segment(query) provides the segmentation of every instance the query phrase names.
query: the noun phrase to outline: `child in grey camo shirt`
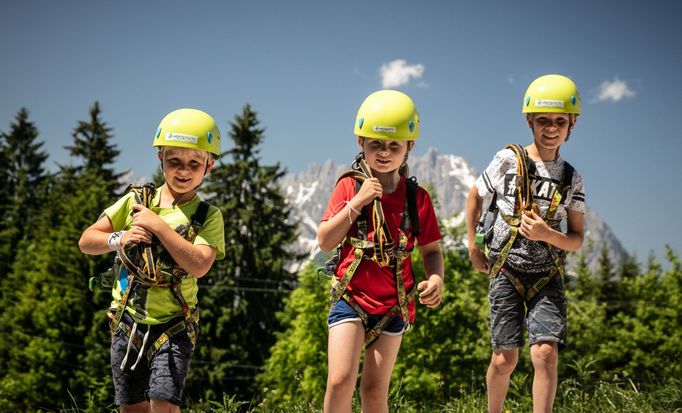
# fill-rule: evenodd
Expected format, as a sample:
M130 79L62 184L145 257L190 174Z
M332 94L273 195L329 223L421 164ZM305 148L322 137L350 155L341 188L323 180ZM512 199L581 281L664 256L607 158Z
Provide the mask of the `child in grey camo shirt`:
M566 251L578 251L583 244L585 203L582 177L559 154L560 146L569 138L581 109L580 95L572 79L559 75L544 75L531 83L524 97L523 110L533 137L533 142L521 150L527 158L530 191L535 207L519 214L517 171L519 167L517 155L513 149L500 150L472 188L467 201L467 222L469 255L474 268L491 276L489 294L493 353L486 377L489 412L501 412L512 373L517 363L519 348L524 345L524 321L528 330L531 358L534 369L533 398L534 412L551 412L558 382L557 369L559 348L566 345L566 303L562 277ZM492 235L488 241L487 258L475 239L485 197L490 200L498 211L492 227ZM560 226L565 219L566 231Z

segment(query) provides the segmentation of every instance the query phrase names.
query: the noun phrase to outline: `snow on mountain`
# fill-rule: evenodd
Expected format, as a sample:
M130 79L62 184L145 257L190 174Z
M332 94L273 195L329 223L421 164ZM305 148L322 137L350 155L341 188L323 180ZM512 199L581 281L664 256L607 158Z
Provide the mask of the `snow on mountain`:
M294 246L295 251L306 253L311 260L319 254L316 238L316 233L319 221L326 207L332 190L339 175L350 167L353 158L349 157L349 163L345 165L338 165L329 160L321 164L313 163L307 168L297 173L286 174L280 183L292 208L290 219L299 223L299 236ZM477 177L476 171L464 158L449 154L441 154L431 147L425 154L419 157L411 157L408 161L410 175L416 176L420 185L429 190L433 199L437 214L447 226L455 226L464 222L464 212L466 205L466 198ZM595 211L588 209L585 219L586 229L586 239L592 239L597 247L587 256L591 267L596 267L600 246L604 241L607 245L613 262L619 262L625 255L625 250L607 225Z

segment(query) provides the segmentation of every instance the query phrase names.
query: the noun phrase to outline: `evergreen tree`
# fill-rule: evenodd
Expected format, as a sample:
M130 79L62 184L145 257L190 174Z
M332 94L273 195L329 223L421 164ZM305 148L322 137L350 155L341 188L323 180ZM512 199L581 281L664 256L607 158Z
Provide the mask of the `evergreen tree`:
M11 310L0 314L0 327L4 337L0 346L0 358L5 362L0 377L0 405L11 411L34 411L40 408L58 408L73 397L79 405L84 405L89 391L99 400L111 395L106 318L101 312L109 304L105 294L98 293L94 296L88 289L88 276L105 270L112 257L91 257L80 253L77 243L83 230L97 219L104 207L112 202L109 188L113 183L104 180L116 175L99 176L102 168L76 168L66 167L56 176L45 180L50 200L34 215L36 236L22 239L17 249L17 256L3 289L8 294L4 299L11 303ZM99 162L102 167L114 162L113 158L102 158L96 152L78 152L86 166ZM108 142L110 129L106 128L108 137L101 143L112 155L119 153ZM96 308L100 313L94 316Z
M258 152L264 136L255 112L247 104L231 124L231 129L228 135L235 145L222 155L225 160L217 164L206 181L205 192L211 197L210 202L220 208L224 219L226 244L225 259L216 263L211 273L201 280L200 305L201 309L200 333L196 356L188 380L188 392L193 397L216 397L225 392L249 398L255 390L254 376L263 366L269 348L275 341L274 333L280 328L275 314L283 307L283 300L296 278L286 267L296 257L286 249L296 237L295 223L289 222L289 208L277 181L285 174L279 165L264 166L259 163Z
M44 198L43 193L45 176L44 163L48 156L46 152L41 150L44 142L37 142L38 131L34 124L28 120L29 114L27 108L22 108L15 117L15 121L10 126L10 132L0 134L0 175L5 183L0 190L0 213L3 217L0 226L0 238L2 242L0 249L0 280L5 278L16 253L17 244L21 239L29 236L30 229L35 225L34 221L37 211L43 207Z
M83 164L74 168L76 172L82 172L103 178L110 196L114 195L119 186L119 180L126 173L116 173L110 165L114 163L120 152L112 141L112 129L100 119L101 112L99 103L95 102L89 112L91 118L87 121L79 121L72 134L74 145L65 147L72 156L83 159Z

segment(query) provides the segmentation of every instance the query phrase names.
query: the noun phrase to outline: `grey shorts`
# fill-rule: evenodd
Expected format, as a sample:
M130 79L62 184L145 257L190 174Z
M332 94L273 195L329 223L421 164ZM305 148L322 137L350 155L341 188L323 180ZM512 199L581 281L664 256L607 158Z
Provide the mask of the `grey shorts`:
M118 329L112 337L111 352L111 363L115 393L115 405L135 404L152 398L166 401L184 407L183 391L184 385L189 369L192 352L191 342L185 330L174 335L156 351L149 361L144 354L134 370L130 369L138 357L138 352L134 345L130 348L125 368L121 370L121 364L126 354L129 338L122 329ZM151 346L158 336L176 321L160 326L153 326L147 341L147 347ZM143 337L148 326L138 324L136 335Z
M541 342L557 342L560 349L567 345L567 322L566 311L567 303L564 292L563 282L560 276L556 276L549 282L527 303L504 274L499 274L491 280L489 294L491 327L492 333L492 349L509 349L522 347L525 343L523 334L524 323L528 330L529 342L530 346ZM527 289L531 286L541 277L545 275L525 274L514 273L522 280Z

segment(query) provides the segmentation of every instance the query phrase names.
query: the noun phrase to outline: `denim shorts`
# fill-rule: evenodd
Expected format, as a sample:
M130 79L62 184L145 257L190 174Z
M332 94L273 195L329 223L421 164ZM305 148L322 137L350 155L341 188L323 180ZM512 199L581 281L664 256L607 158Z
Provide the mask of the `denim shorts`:
M129 352L125 368L121 370L121 365L127 351L129 338L123 330L119 327L112 337L111 350L111 363L115 393L115 405L122 405L139 403L153 398L166 401L184 408L183 390L189 367L192 354L192 346L188 335L185 331L175 334L157 350L153 354L150 361L144 354L133 371L130 367L137 361L138 351L133 344ZM151 328L146 347L149 348L161 333L176 323L177 319L163 325L150 326L138 324L136 334L142 338L147 329ZM124 314L124 318L121 322L131 325L132 321L128 314Z
M564 292L563 282L560 276L556 276L551 280L528 302L520 295L514 286L504 274L499 274L491 280L489 294L491 327L492 333L492 349L507 349L518 348L524 345L524 323L528 330L529 342L530 346L541 342L557 342L560 349L567 345L567 322L566 311L567 303ZM515 276L519 277L526 288L531 287L540 277L548 275L524 274L513 272ZM505 267L503 271L512 271Z
M338 301L334 307L330 309L328 320L328 327L331 328L342 323L362 320L356 311L346 300L342 298ZM382 334L393 335L403 335L407 330L409 326L399 315L395 315L391 321L387 323L385 328ZM364 326L365 332L369 332L383 317L385 315L376 315L368 314L368 324Z

